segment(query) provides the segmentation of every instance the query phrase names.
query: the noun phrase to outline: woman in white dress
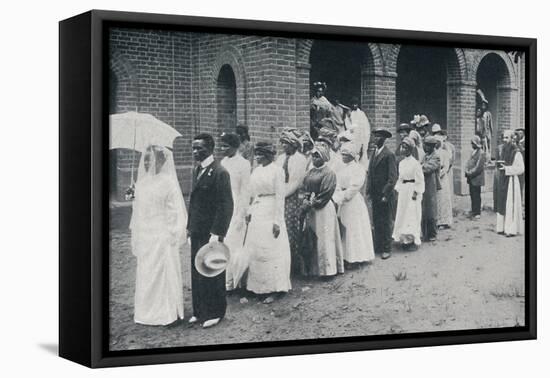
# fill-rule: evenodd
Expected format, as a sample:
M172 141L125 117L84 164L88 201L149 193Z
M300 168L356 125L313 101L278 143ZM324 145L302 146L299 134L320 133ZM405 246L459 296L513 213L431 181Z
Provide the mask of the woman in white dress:
M273 163L275 152L273 144L265 142L258 142L254 148L257 166L252 173L250 180L250 186L252 202L248 210L247 221L249 222L247 238L244 248L250 259L246 288L256 294L265 295L264 303L272 303L276 293L284 293L291 289L290 273L291 265L291 257L290 246L284 217L285 191L285 178L283 168Z
M230 291L239 287L240 280L243 267L247 265L246 256L244 256L242 247L245 233L245 219L250 197L248 191L251 167L249 161L242 157L238 150L240 145L240 140L238 134L226 133L222 133L221 140L220 149L224 155L221 164L228 172L230 176L231 188L234 205L233 214L224 242L228 247L230 251L230 263L226 270L226 289Z
M422 197L425 189L424 176L421 164L412 154L413 150L416 146L414 141L410 137L405 137L401 144L401 148L406 157L399 164L398 170L399 174L395 189L398 193L398 198L395 223L392 237L396 242L400 242L405 249L410 249L421 244L421 238Z
M134 322L142 324L153 325L167 325L179 319L183 319L183 282L180 255L180 247L186 239L187 212L179 185L171 152L164 147L150 145L142 155L138 173L132 216L130 224L132 253L137 257Z
M343 144L340 151L342 156L344 167L341 171L336 173L337 179L337 187L332 199L338 206L338 215L343 226L343 231L341 228L341 235L344 254L344 260L349 263L358 263L370 261L375 259L370 219L369 218L367 207L360 192L366 178L366 172L363 166L356 162L357 152L356 146L351 141Z

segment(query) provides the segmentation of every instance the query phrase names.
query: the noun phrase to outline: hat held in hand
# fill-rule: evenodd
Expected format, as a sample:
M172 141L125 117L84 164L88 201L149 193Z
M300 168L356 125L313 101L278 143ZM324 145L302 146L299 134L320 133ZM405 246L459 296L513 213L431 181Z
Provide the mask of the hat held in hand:
M217 241L213 241L200 248L195 258L195 268L200 274L206 277L214 277L222 273L226 268L229 262L230 256L229 248L224 243Z

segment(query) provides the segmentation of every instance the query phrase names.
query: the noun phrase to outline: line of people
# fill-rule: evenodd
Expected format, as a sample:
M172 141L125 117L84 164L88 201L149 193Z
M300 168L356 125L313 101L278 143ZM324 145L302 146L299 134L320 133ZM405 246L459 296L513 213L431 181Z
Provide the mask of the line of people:
M452 226L451 184L450 174L455 150L438 124L431 125L426 116L418 116L409 124L401 124L397 130L402 138L396 154L385 143L393 135L386 128L372 129L372 146L355 143L357 136L365 133L352 129L338 130L333 120L327 118L320 120L315 141L308 132L286 127L278 138L284 152L277 157L274 143L261 141L253 145L247 138L246 128L240 127L240 133L222 133L220 150L224 156L220 163L214 159L215 139L209 134L197 134L192 143L193 156L197 164L193 172L193 182L187 214L179 186L170 149L151 145L141 159L131 222L132 250L137 259L134 321L144 324L168 324L183 317L183 290L179 248L186 236L190 236L193 315L189 322L200 322L206 328L216 325L226 314L226 291L242 288L259 295L265 303L270 303L291 289L291 276L330 277L343 272L347 267L372 261L377 253L383 260L391 257L393 242L399 242L405 250L416 250L422 241L435 241L438 229ZM504 145L499 148L497 196L497 231L512 236L521 232L521 189L519 179L524 170L522 154L510 131L504 133ZM472 153L465 170L472 198L472 214L475 219L480 214L479 188L483 185L485 158L480 138L472 138ZM230 248L229 266L218 274L206 275L202 267L196 265L197 252L212 241L222 241ZM253 150L254 164L249 158Z

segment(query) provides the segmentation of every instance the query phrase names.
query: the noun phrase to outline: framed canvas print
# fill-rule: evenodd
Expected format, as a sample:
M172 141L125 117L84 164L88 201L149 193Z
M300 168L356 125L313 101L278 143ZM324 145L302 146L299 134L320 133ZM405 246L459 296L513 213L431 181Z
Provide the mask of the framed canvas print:
M60 22L60 356L91 367L99 367L529 339L536 338L536 39L421 32L103 11L92 11Z

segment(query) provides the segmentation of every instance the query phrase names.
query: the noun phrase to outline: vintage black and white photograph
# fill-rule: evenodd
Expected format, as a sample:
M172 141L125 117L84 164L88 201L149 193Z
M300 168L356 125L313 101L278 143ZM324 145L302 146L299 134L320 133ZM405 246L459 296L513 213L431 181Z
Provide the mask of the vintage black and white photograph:
M109 178L109 298L108 351L300 340L325 340L331 338L522 327L526 325L525 287L526 279L525 203L527 162L525 140L530 131L526 119L526 57L524 51L323 38L311 39L249 34L229 34L113 26L108 32Z

